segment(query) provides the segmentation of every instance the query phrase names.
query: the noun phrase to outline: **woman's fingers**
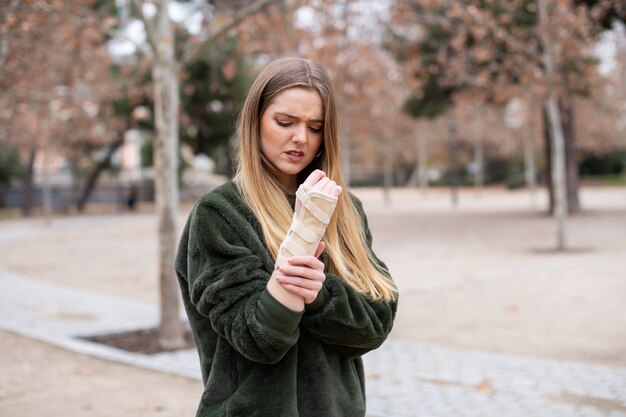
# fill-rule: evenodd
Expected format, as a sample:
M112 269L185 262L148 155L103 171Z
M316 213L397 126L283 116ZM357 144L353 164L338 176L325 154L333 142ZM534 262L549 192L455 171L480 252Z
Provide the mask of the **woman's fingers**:
M333 189L337 187L337 185L335 181L329 180L324 186L324 187L322 190L323 193L330 195Z
M306 189L313 187L316 184L323 178L327 175L321 170L317 169L312 172L302 184L305 188Z
M323 285L323 281L312 280L304 278L294 276L284 275L281 274L276 276L276 278L281 284L290 285L302 288L308 290L319 291Z
M329 178L326 175L322 170L316 169L318 170L313 171L302 184L303 188L307 191L315 190L336 197L340 195L342 191L342 188Z
M315 183L311 189L313 191L317 191L324 192L324 190L328 183L332 182L331 181L328 177L322 177L316 184Z
M324 277L322 273L322 279L311 279L301 276L296 276L283 273L282 268L275 276L278 283L285 289L294 294L301 296L304 300L305 304L310 304L317 298L319 291L323 288Z
M301 277L305 279L316 281L323 281L325 278L325 276L322 269L318 268L313 269L315 268L304 266L284 265L279 268L279 271L283 274L289 276L297 277Z
M298 256L293 256L288 259L288 265L285 265L285 267L298 266L302 266L323 271L325 265L321 261L314 256L304 255Z
M289 264L281 266L278 270L276 275L276 280L287 290L304 298L306 304L313 302L321 289L326 278L324 272L324 265L320 260L313 256L294 256L289 259ZM320 249L324 246L320 244L317 251L321 253Z

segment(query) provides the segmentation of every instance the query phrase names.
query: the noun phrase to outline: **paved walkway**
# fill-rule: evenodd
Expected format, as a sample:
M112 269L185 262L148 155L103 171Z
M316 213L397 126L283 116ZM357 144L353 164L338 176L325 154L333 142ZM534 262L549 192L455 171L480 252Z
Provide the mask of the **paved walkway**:
M626 369L509 355L455 350L438 346L389 340L379 349L365 356L369 416L374 417L583 417L626 417ZM158 314L156 306L119 297L82 290L72 289L29 279L0 268L0 328L18 333L78 352L133 365L198 379L200 375L196 351L146 355L126 352L83 340L80 337L156 326Z

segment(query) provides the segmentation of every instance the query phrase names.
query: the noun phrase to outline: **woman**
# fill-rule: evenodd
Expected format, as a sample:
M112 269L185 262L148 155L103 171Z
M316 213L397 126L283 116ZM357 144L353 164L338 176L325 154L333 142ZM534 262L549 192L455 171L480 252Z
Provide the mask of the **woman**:
M397 292L386 267L371 251L371 237L360 201L342 190L336 109L329 76L318 63L298 58L284 58L272 62L264 68L252 86L239 118L240 151L237 178L202 196L193 208L182 235L176 261L176 268L184 302L200 358L204 390L196 416L336 417L365 415L365 385L361 355L380 346L392 328L397 302Z

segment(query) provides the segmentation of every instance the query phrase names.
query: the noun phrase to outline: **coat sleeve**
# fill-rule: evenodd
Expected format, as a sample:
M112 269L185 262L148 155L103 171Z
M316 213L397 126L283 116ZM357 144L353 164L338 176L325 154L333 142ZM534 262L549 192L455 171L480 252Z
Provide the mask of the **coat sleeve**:
M349 357L356 357L379 347L387 337L392 328L397 308L397 298L390 301L374 300L367 295L357 292L346 282L336 275L327 273L324 285L316 300L306 308L301 324L306 330L321 341L329 345L342 354ZM372 238L362 206L359 200L354 197L355 203L361 215L368 246L371 251ZM372 253L374 259L389 277L388 267Z
M298 325L303 313L293 312L274 299L265 288L270 274L263 266L263 260L259 254L251 249L250 239L258 239L257 235L252 233L248 236L240 232L246 228L237 227L239 234L235 230L232 220L243 217L201 204L194 208L189 226L187 272L188 289L191 302L200 314L208 318L214 331L223 338L242 355L250 360L263 363L277 363L297 341L299 336Z

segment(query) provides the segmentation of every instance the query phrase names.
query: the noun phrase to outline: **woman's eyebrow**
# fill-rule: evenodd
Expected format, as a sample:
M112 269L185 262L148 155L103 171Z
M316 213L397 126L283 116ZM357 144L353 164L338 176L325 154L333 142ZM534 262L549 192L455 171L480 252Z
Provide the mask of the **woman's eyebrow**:
M299 117L288 113L280 112L275 112L274 114L292 119L299 120ZM309 122L319 123L323 123L323 120L321 119L309 119Z

